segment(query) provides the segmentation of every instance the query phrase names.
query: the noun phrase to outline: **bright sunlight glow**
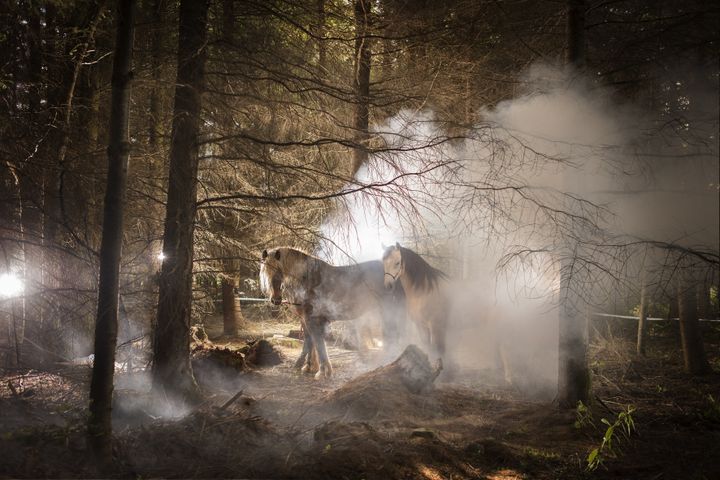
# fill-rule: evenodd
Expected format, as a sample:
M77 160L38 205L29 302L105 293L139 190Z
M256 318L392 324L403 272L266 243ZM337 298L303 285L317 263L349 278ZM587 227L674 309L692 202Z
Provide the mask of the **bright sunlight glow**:
M0 276L0 296L7 297L11 297L15 296L19 294L23 291L24 287L23 282L15 275L11 273L5 273Z

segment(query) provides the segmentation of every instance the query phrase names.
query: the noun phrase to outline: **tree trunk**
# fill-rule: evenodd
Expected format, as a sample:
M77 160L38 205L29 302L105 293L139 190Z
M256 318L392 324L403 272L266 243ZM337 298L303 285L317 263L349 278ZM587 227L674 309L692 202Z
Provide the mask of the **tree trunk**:
M668 304L668 320L674 320L679 318L679 312L678 299L676 295L670 294Z
M698 290L697 297L697 311L699 319L708 319L710 316L710 298L708 284L703 282Z
M585 0L568 0L567 29L567 35L568 39L566 57L568 63L578 69L584 68L586 61L585 28Z
M561 270L561 281L560 285L561 299L559 306L559 354L558 399L560 408L575 408L579 400L588 405L590 398L590 374L587 363L587 316L579 313L573 303L574 294L570 284L572 276L571 260L564 260Z
M648 309L647 290L646 286L643 282L641 289L638 325L637 337L636 352L638 355L645 356L645 343L647 327L647 313Z
M559 355L558 400L561 408L575 408L578 402L589 403L590 395L590 374L587 363L587 316L578 313L575 303L575 294L571 284L574 257L561 259L560 283L559 324ZM585 63L584 26L584 12L585 6L583 0L568 0L567 33L567 60L569 64L580 69Z
M101 20L105 1L100 1L97 6L88 28L88 32L84 42L80 47L78 57L73 67L71 77L62 108L62 117L59 129L60 137L56 163L59 173L57 177L53 178L52 195L54 202L49 205L48 211L50 216L48 240L53 241L57 234L57 228L59 224L67 220L67 213L64 195L66 178L65 176L70 167L66 163L71 134L71 123L74 101L80 78L80 74L86 58L94 41L96 31Z
M223 330L225 335L234 336L238 334L238 317L234 292L234 283L229 278L223 277L222 280L222 298L223 320Z
M234 38L235 15L234 4L234 0L222 0L222 11L223 15L221 27L222 27L221 34L223 40L229 44L234 44Z
M679 320L685 372L695 375L707 373L710 369L704 350L700 330L696 301L696 289L694 284L690 282L679 282L678 289Z
M151 14L151 50L150 54L151 72L152 83L150 91L148 123L148 142L151 154L156 154L158 149L159 125L161 120L160 115L160 90L162 51L161 53L162 39L162 30L163 10L165 3L161 0L153 0L150 4Z
M355 63L353 84L356 97L355 101L354 124L356 145L353 156L352 175L354 176L360 168L367 160L368 156L366 142L369 137L368 133L369 123L370 80L371 56L369 30L371 2L367 0L355 0L354 10L355 20Z
M327 71L327 51L325 38L327 29L326 23L325 0L317 0L317 33L316 31L317 39L316 41L318 50L318 65L320 73L322 74Z
M99 139L99 105L100 96L99 94L101 86L101 74L102 62L99 62L85 69L83 76L83 85L84 107L82 113L83 118L82 123L87 132L87 137L89 149L92 153L96 150Z
M98 290L98 304L95 333L94 360L90 391L90 415L88 423L88 439L98 461L107 466L112 460L111 438L112 434L111 414L117 328L119 277L123 227L123 215L127 177L129 151L128 132L129 109L135 2L131 0L123 0L119 3L115 51L113 63L111 109L109 129L108 156L109 166L104 204L103 230L100 254L100 274Z
M208 4L206 0L181 0L179 16L179 34L176 88L170 152L170 166L166 216L163 240L164 257L160 277L158 312L153 344L154 355L153 372L153 388L186 400L198 399L199 390L194 378L190 361L190 327L192 294L193 238L196 209L197 175L199 156L198 138L200 130L201 95L204 84L205 46Z
M28 56L27 58L29 86L28 91L29 109L32 114L37 114L42 108L42 101L44 94L42 87L43 82L42 63L43 56L42 51L42 22L40 9L30 9L28 13Z

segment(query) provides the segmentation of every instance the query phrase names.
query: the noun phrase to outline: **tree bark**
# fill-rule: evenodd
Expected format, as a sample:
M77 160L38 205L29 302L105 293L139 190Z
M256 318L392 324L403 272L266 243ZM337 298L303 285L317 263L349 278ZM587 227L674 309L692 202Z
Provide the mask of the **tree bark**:
M561 300L559 306L559 352L558 399L560 408L575 408L580 400L587 405L590 400L590 374L587 363L587 316L579 314L572 300L574 295L571 285L572 273L571 260L564 260L561 270Z
M153 344L154 357L153 370L153 388L174 396L180 400L196 400L200 392L194 378L190 361L190 330L192 291L193 239L196 210L197 176L199 157L198 137L200 130L201 95L204 85L204 74L208 2L204 0L181 0L179 16L179 37L176 88L170 152L170 166L166 216L163 240L163 251L165 255L160 276L158 312Z
M223 320L223 330L225 335L234 336L238 334L238 316L234 292L234 283L229 278L223 277L222 280L222 298Z
M112 460L111 438L112 434L111 414L117 328L120 260L122 247L123 217L129 153L128 129L134 21L134 0L123 0L119 3L116 42L113 64L111 109L109 129L108 158L109 166L104 204L103 230L100 254L100 273L98 291L98 302L95 333L94 360L90 391L90 415L88 423L88 440L97 460L105 466Z
M98 26L101 20L105 2L99 1L88 27L88 32L84 42L80 45L78 57L73 67L71 77L62 108L62 117L59 129L60 137L56 163L59 174L54 178L53 193L50 198L54 200L47 206L50 217L48 224L49 230L47 239L51 241L55 239L58 225L67 219L67 214L64 197L65 183L65 176L68 170L66 162L68 149L70 144L71 130L71 123L74 101L83 65L93 43Z
M696 375L707 373L711 370L704 351L698 318L698 314L696 300L696 286L690 282L679 282L678 291L679 321L685 372Z
M30 85L28 90L29 94L29 109L32 114L37 114L42 108L43 91L42 87L43 83L42 62L43 57L42 52L42 25L41 12L39 8L31 8L28 13L28 55L26 60L28 65L28 78Z
M222 0L222 9L223 15L221 27L221 35L224 41L231 45L234 41L234 37L235 17L234 0Z
M352 177L367 160L368 156L366 143L369 137L369 125L370 81L371 55L369 32L369 27L371 11L371 2L367 0L355 0L354 6L355 24L355 63L353 84L356 97L355 101L354 124L356 146L353 153Z
M703 282L698 290L697 297L697 311L699 319L708 319L710 311L710 298L708 284Z
M575 294L571 284L573 272L573 256L561 259L560 284L559 323L559 355L558 400L561 408L575 408L578 402L589 403L590 397L590 374L587 363L587 324L588 320L586 315L580 315L575 306ZM567 31L567 60L569 64L580 69L585 63L584 24L584 12L585 6L583 0L568 0Z
M647 327L647 312L648 308L647 291L646 285L643 283L641 290L639 312L638 326L637 337L636 352L638 355L645 356L645 343Z
M152 29L151 32L151 47L150 57L152 83L150 91L149 107L148 112L148 143L152 154L157 153L158 148L159 126L161 120L160 109L160 91L161 69L162 26L164 2L161 0L154 0L150 2L150 13Z
M97 63L85 69L83 77L83 92L85 104L83 111L83 118L82 122L87 132L88 147L91 152L96 149L99 138L99 107L101 80L101 72L102 62Z
M583 68L586 63L585 26L585 8L586 10L585 0L568 0L567 29L568 42L566 55L568 63L578 69Z
M326 22L325 0L317 0L317 30L316 35L317 33L318 63L319 70L321 74L327 71L327 51L325 38L327 29Z

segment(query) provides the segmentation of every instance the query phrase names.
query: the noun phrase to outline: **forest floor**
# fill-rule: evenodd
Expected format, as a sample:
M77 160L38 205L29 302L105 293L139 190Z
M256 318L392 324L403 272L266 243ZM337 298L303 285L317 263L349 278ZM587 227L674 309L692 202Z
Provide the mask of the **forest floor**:
M282 353L283 362L277 366L197 376L208 400L190 411L159 411L151 404L145 373L117 373L114 412L114 471L100 475L92 468L85 445L84 422L87 415L88 366L60 366L54 369L7 371L0 374L0 478L98 477L249 478L446 479L475 478L498 479L676 479L720 479L720 328L704 325L705 343L715 373L693 378L683 373L674 326L655 324L651 330L647 358L632 356L631 329L602 325L590 346L594 401L587 411L558 409L551 399L537 401L488 370L463 371L447 380L439 378L431 393L417 394L366 383L360 389L348 381L388 360L380 349L361 354L331 344L330 353L336 375L330 380L318 381L295 371L292 366L302 344L285 336L298 324L264 320L246 323L246 328L239 337L222 337L216 324L207 325L213 343L234 350L257 338L267 338ZM599 467L593 471L587 469L587 455L600 445L607 428L631 405L634 428L626 438L617 426L611 450L602 450ZM222 406L242 389L242 393L231 405ZM344 397L337 396L338 388L345 386Z

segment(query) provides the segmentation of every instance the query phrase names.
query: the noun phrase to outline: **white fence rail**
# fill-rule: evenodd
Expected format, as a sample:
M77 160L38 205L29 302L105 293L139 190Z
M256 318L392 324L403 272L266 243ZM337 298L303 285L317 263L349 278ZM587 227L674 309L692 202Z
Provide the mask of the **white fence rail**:
M617 318L626 319L639 320L639 316L621 315L610 314L595 312L591 313L592 316L602 317ZM647 321L660 321L673 320L677 321L680 319L676 317L674 318L645 317ZM699 321L704 322L716 322L720 323L720 319L699 319Z

